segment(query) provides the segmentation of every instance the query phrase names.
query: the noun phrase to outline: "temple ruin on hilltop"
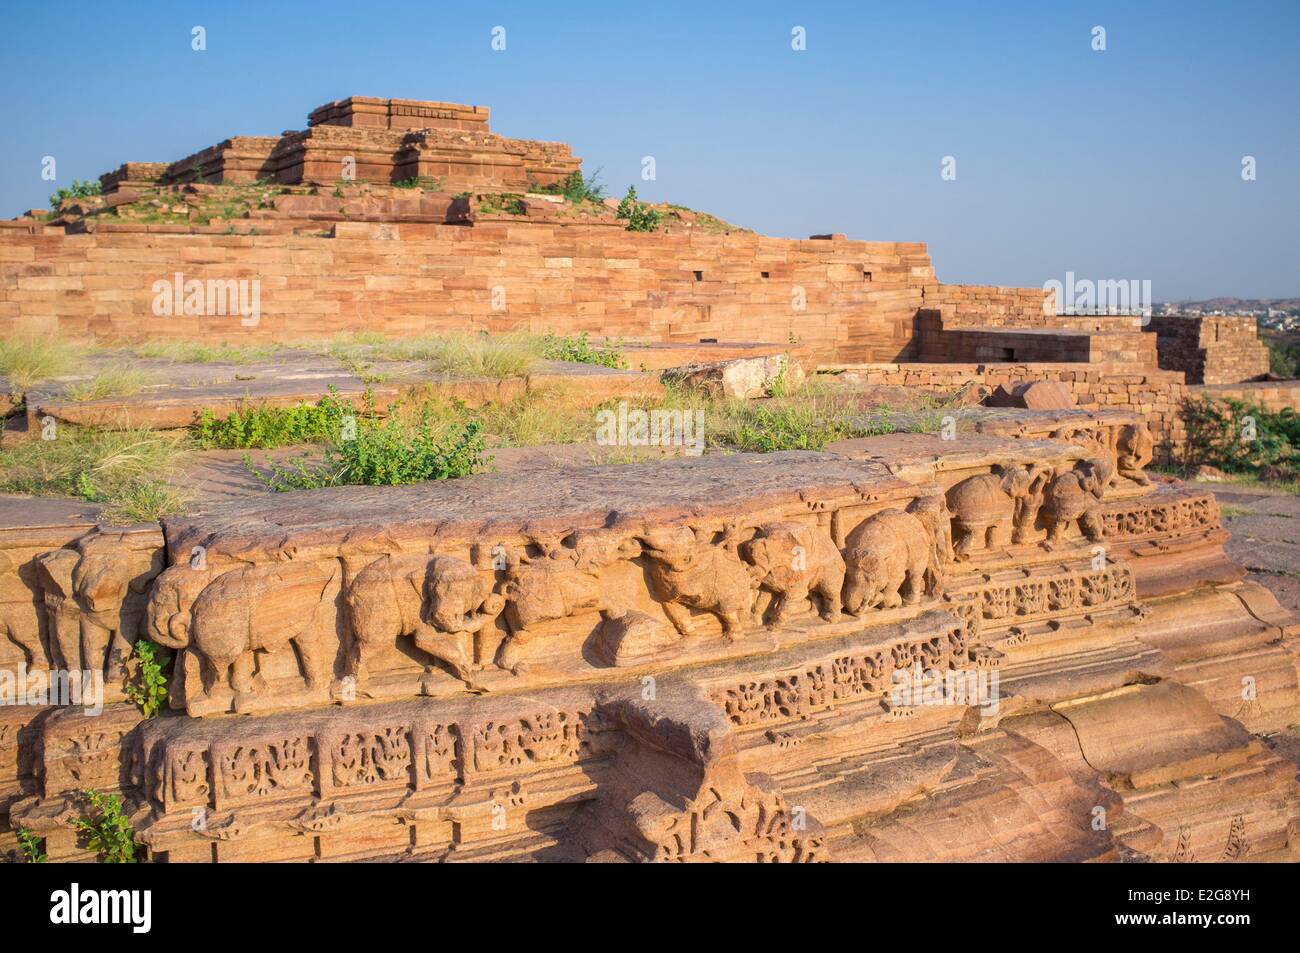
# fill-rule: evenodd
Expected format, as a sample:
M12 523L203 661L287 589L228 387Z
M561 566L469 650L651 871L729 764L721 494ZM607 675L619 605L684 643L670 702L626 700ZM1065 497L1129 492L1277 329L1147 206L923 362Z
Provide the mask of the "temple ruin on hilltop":
M87 788L117 795L149 861L1174 861L1295 860L1300 849L1300 793L1293 750L1276 739L1300 721L1300 622L1223 551L1228 537L1215 494L1153 470L1181 440L1180 401L1200 392L1295 405L1296 382L1272 382L1252 323L1227 317L1180 325L1129 315L1059 315L1048 291L942 283L923 243L761 237L699 211L659 204L642 231L587 187L568 146L494 135L483 106L354 97L314 109L303 132L233 138L173 163L128 162L102 177L102 192L0 224L0 334L31 332L96 341L284 342L368 330L398 337L453 331L581 333L630 341L642 368L568 367L584 412L614 398L662 399L665 383L742 359L937 392L972 391L966 430L837 439L816 452L673 454L615 465L560 464L416 483L248 493L140 524L115 525L88 503L0 496L0 847L37 837L51 860L89 859L75 829ZM187 427L197 412L339 392L309 354L281 351L210 380L136 401L133 426ZM121 405L32 388L4 406L35 441L42 425L108 427ZM143 638L175 653L164 712L145 714L126 692L128 659ZM547 375L545 369L497 380L419 380L462 402L517 399ZM105 686L102 712L60 703L48 691L75 672ZM258 307L211 310L206 282L258 282ZM350 379L348 397L398 401L404 382ZM770 397L764 378L736 398Z

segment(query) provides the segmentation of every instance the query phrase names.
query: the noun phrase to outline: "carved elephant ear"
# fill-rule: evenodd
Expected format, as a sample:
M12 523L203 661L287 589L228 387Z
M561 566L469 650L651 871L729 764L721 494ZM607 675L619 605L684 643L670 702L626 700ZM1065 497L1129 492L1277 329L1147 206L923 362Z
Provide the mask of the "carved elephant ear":
M73 578L74 572L80 560L79 553L68 549L58 549L39 555L36 559L38 578L42 589L48 593L69 598L74 592Z

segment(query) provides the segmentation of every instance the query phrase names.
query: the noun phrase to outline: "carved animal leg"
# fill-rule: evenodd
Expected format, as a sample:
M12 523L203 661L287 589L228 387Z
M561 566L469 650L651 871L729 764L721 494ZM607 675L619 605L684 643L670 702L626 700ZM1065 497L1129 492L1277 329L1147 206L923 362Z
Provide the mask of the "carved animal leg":
M115 680L122 677L125 671L125 664L128 657L132 654L133 644L127 641L121 630L113 632L108 651L107 676Z
M474 669L473 652L473 642L474 636L473 632L443 633L434 630L421 628L416 630L414 637L415 646L434 658L444 661L451 666L457 676L463 680L469 682Z
M1104 525L1103 521L1095 511L1088 511L1080 519L1080 527L1085 536L1091 541L1096 542L1102 540L1104 533Z
M528 666L521 659L523 649L531 639L532 635L522 628L511 634L502 644L497 656L497 665L515 674L522 674Z
M882 598L882 607L887 609L896 608L902 605L903 601L901 590L907 581L905 572L896 577L889 580L881 590Z
M925 570L924 566L910 568L902 588L905 594L903 598L904 603L910 605L918 603L921 599L925 590Z
M111 677L115 675L120 676L120 669L116 674L112 670L111 661L108 657L108 649L113 633L101 625L83 617L80 621L80 635L83 665L88 670L97 670L105 673Z
M965 525L961 525L956 528L953 544L954 560L961 561L968 558L974 546L975 534L974 528Z
M775 592L772 604L769 609L770 615L769 627L775 627L785 622L790 615L792 602L796 597L795 592ZM724 633L726 630L725 620L720 614L719 618L724 621Z
M744 636L744 626L741 620L739 611L735 610L728 611L721 608L714 613L721 623L723 634L728 640L735 641Z
M994 523L988 527L987 534L987 548L994 551L998 551L1006 546L1010 540L1011 533L1009 524L999 523Z
M315 690L325 684L324 660L321 656L315 638L307 635L293 640L293 644L298 654L304 674L306 686L309 690Z
M693 624L689 609L676 602L664 602L663 608L669 620L684 639L693 635Z
M231 688L239 695L254 693L254 684L256 672L256 661L254 652L249 651L241 654L233 660L214 660L215 665L224 679L224 673L229 670Z
M828 580L821 580L813 591L821 598L823 605L820 616L824 621L833 622L838 620L841 616L840 599L840 594L842 587L842 577L837 585Z
M1066 526L1064 521L1053 521L1049 528L1047 537L1042 544L1043 548L1050 551L1058 547L1064 540L1064 535Z
M349 652L348 663L348 674L352 677L355 688L359 690L363 687L368 678L368 669L362 647L362 643L354 638L353 644Z
M40 628L38 620L33 613L26 616L19 615L2 627L10 639L24 652L26 664L29 668L40 667L44 665L46 658L46 653L40 638Z

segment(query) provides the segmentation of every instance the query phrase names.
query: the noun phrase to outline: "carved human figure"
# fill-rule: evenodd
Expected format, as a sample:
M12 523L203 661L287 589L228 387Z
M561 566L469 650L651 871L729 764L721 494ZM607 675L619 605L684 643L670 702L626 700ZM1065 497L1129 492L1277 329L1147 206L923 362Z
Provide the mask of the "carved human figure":
M1148 485L1152 482L1144 469L1153 459L1154 441L1150 431L1145 422L1123 426L1118 432L1116 443L1116 468L1119 475L1142 485Z
M774 594L770 625L780 625L813 594L820 598L820 617L827 621L836 621L841 615L840 601L846 569L843 557L827 534L815 527L793 522L774 522L760 526L754 538L740 547L740 555L751 567L751 575L758 586Z
M947 505L952 515L952 531L955 560L966 560L974 552L995 550L1006 546L1012 539L1017 522L1016 500L1027 493L1033 485L1034 477L1026 468L1016 465L1000 465L989 473L972 476L951 487L946 494ZM1022 513L1019 518L1022 523L1027 516Z
M892 608L918 602L926 592L926 577L933 559L933 545L924 525L917 516L897 509L886 509L870 517L848 534L845 543L844 556L847 572L843 593L844 610L853 615L870 608Z
M704 529L694 530L690 526L681 525L649 529L639 537L645 548L653 591L673 625L684 638L694 634L690 609L703 611L715 616L721 624L723 633L728 639L735 640L743 637L746 621L752 612L754 589L749 571L738 555L738 541L727 539L716 545L711 539L712 533Z
M298 656L308 692L314 694L327 689L328 662L321 618L331 616L333 607L323 605L335 574L312 563L278 563L233 570L218 576L200 593L193 606L189 645L198 656L202 678L202 698L190 700L191 709L213 701L213 691L227 682L235 694L236 710L245 697L264 694L268 689L257 670L257 653L268 653L292 645Z
M352 579L345 592L344 602L352 634L348 668L358 690L364 689L369 676L368 659L381 646L403 637L413 637L416 647L447 664L458 677L468 681L476 668L473 637L497 619L505 600L492 592L493 578L457 557L422 554L385 555L367 565Z
M1047 485L1040 517L1048 534L1042 545L1050 551L1063 544L1065 532L1076 522L1087 539L1099 542L1105 531L1098 504L1113 474L1113 469L1107 460L1092 460L1079 462L1072 468L1056 475Z

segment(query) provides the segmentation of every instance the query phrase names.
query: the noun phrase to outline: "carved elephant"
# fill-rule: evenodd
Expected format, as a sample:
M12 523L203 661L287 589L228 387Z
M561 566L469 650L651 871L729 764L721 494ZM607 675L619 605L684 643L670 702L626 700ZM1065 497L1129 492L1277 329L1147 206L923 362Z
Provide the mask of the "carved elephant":
M1023 512L1017 514L1017 499L1029 491L1034 478L1024 467L1009 465L995 468L994 472L972 476L956 484L947 491L946 504L952 516L953 557L959 561L967 559L972 552L1000 549L1012 541L1014 528L1025 525L1026 517Z
M363 568L349 584L344 599L353 637L348 669L360 689L368 679L367 659L377 647L409 635L423 652L447 664L457 676L469 682L475 668L474 635L495 621L503 606L503 598L493 593L493 578L459 558L425 554L385 555Z
M854 616L869 608L892 608L918 602L926 591L926 577L933 559L932 541L922 521L916 515L895 509L886 509L870 517L852 531L846 539L844 557L847 570L843 593L844 609Z
M645 547L652 587L670 621L684 638L693 633L690 608L710 613L718 619L727 638L735 641L743 635L746 620L752 612L755 590L749 571L732 546L712 543L708 531L694 531L685 525L647 531L640 538Z
M194 603L205 587L213 580L215 573L207 569L199 570L187 565L175 565L167 568L155 578L151 587L145 614L145 636L160 646L180 652L188 648ZM183 708L186 697L186 666L179 660L174 666L168 692L168 701L172 708Z
M755 537L740 547L740 555L752 567L751 576L759 587L775 594L769 624L779 625L814 592L820 598L821 604L820 616L827 621L836 621L841 615L840 601L846 571L843 557L831 539L819 529L799 523L775 522L760 526Z
M42 638L42 606L39 599L39 587L36 582L36 565L34 561L20 563L13 554L0 551L0 637L7 637L23 652L28 668L44 666L48 660Z
M296 650L309 693L326 690L329 666L321 617L332 615L332 607L322 606L337 572L311 563L274 563L229 571L217 576L199 595L193 605L189 645L199 659L204 702L211 702L214 689L227 681L236 695L236 708L242 695L262 694L267 690L257 673L256 653L274 652L291 644Z
M1109 461L1099 459L1079 462L1074 467L1055 476L1047 485L1040 517L1048 534L1042 545L1050 551L1063 544L1065 531L1077 522L1085 537L1093 541L1100 541L1104 532L1098 501L1102 498L1115 470Z
M145 550L125 549L117 537L92 536L79 542L76 549L58 549L36 557L38 583L43 593L55 664L69 670L101 671L109 678L121 677L125 661L142 628L149 585L162 569L163 555L161 548Z

